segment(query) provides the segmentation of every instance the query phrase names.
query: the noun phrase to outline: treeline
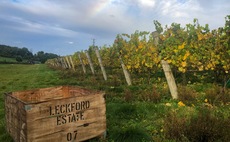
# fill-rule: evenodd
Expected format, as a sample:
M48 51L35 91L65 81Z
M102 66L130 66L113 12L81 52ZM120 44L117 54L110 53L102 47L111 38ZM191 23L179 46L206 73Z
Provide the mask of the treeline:
M25 47L21 48L8 46L9 45L0 45L0 55L1 57L16 58L14 59L18 62L21 62L26 60L26 62L31 63L39 62L40 63L45 63L48 59L57 58L58 56L58 55L51 53L46 53L42 51L39 51L35 54L34 54Z

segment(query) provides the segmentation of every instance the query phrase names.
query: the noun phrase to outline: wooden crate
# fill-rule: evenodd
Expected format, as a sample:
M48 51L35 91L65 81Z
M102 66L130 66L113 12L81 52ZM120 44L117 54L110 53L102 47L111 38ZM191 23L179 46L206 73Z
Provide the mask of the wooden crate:
M61 87L56 87L17 92L7 93L5 95L5 110L6 126L7 130L14 140L16 142L55 142L82 141L86 140L102 135L106 130L106 112L105 101L103 92L89 90L78 87L64 86L59 86Z

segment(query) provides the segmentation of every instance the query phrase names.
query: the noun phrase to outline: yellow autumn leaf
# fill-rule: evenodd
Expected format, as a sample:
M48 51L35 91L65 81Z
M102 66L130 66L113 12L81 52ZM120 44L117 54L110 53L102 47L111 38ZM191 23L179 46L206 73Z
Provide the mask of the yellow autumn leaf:
M129 65L126 66L128 70L132 67Z
M157 51L156 50L156 48L152 47L150 47L151 52Z
M145 66L148 67L152 67L152 64L150 63L145 63Z
M124 55L124 58L127 59L128 59L128 55Z
M198 39L198 41L202 40L204 37L201 33L197 33Z
M167 60L168 63L171 63L173 61L171 60Z
M190 54L189 50L188 52L187 50L186 53L183 58L183 60L186 60L187 58Z
M181 63L182 68L183 67L186 67L187 65L187 63L185 61Z
M143 44L139 44L138 47L140 49L144 48L143 47Z
M141 61L142 66L144 64L145 64L145 59Z
M178 70L183 73L186 71L183 67L179 67Z
M185 106L185 105L181 100L179 103L178 101L178 106L181 106L179 107L184 106Z
M183 44L178 46L178 49L183 49L185 46L185 42L183 42Z
M138 69L139 67L139 63L135 65L134 68Z
M151 53L149 52L148 51L147 56L151 57Z
M176 49L172 50L176 53L179 51Z
M199 71L203 71L204 69L203 65L201 66L199 66L198 69Z

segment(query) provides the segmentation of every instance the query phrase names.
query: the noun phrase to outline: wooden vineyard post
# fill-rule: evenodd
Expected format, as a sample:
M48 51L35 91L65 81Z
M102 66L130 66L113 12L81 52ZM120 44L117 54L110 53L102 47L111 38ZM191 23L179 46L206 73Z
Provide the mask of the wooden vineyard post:
M69 59L72 66L73 71L75 71L75 66L71 55L70 57L69 55Z
M87 50L86 49L85 53L87 57L88 61L89 62L91 71L94 76L95 73L92 61Z
M55 67L59 67L59 63L58 58L56 58L54 59L55 65Z
M161 60L161 64L163 68L164 73L167 81L167 83L169 87L171 95L173 99L178 99L178 93L176 84L173 74L169 65L167 61L163 60ZM152 33L153 35L155 47L156 46L158 45L159 37L159 33L155 31L155 32Z
M65 69L68 69L69 68L66 60L64 56L63 58L63 61L65 65Z
M100 57L99 51L97 47L95 47L96 56L97 56L101 69L103 74L104 80L107 80L107 76L103 65L102 62L101 55Z
M65 55L66 64L67 62L68 69L72 68L67 55L66 57Z
M61 63L60 58L59 56L57 59L56 57L58 67L60 68L61 67Z
M132 85L130 75L126 68L126 66L125 66L123 61L120 55L119 56L119 60L120 60L123 71L123 72L125 76L126 81L128 85L128 86Z
M84 64L81 58L80 53L78 53L78 55L80 62L82 66L83 72L86 73L86 69Z
M68 67L68 66L64 58L64 57L61 58L63 67L65 69L69 68Z
M62 57L59 58L60 62L61 68L65 68Z
M53 67L57 67L57 64L56 59L53 59L52 61L52 65Z
M64 65L63 58L61 56L60 59L61 66L64 70L65 67L65 63Z

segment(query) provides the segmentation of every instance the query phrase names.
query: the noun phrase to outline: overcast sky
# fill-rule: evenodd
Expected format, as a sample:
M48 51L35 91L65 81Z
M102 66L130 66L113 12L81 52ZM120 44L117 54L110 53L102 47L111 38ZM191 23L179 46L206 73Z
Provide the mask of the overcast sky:
M117 34L126 33L133 33L137 30L142 31L155 31L153 20L158 20L163 25L169 25L174 22L184 25L187 23L192 23L194 18L198 18L201 25L208 23L211 29L225 26L224 25L226 15L230 15L230 0L0 0L0 44L4 44L12 46L22 47L26 47L34 53L38 51L42 51L50 53L54 53L60 55L70 55L77 51L88 49L89 46L92 45L92 39L96 39L96 45L100 46L105 45L112 45L113 42Z

